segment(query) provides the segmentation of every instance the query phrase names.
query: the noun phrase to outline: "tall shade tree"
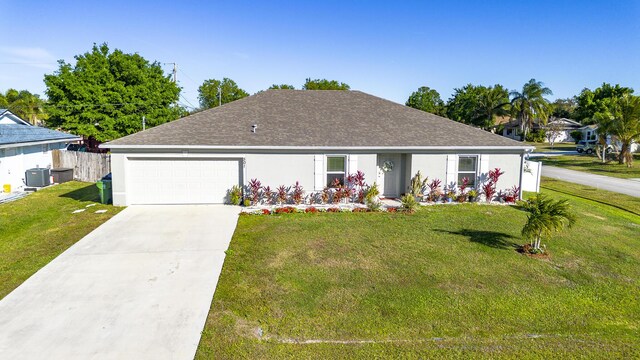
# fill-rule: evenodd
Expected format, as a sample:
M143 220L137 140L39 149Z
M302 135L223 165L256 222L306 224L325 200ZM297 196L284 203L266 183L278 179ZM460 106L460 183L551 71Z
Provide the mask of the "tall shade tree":
M575 223L576 219L570 208L567 200L565 199L555 201L542 194L538 193L537 195L519 203L520 208L528 213L527 221L523 227L521 232L522 236L529 240L532 247L536 250L541 250L541 242L543 238L550 238L553 233L561 230L566 226L570 227Z
M478 86L468 84L463 87L454 89L454 93L447 103L446 109L446 113L449 118L454 120L485 129L492 126L495 122L496 117L508 114L509 97L508 92L502 85L497 84L492 87Z
M315 79L307 78L302 88L304 90L350 90L350 86L348 84L335 80L319 79Z
M632 142L640 142L640 97L628 94L624 94L621 98L615 98L611 99L607 108L604 112L596 113L596 118L600 120L599 124L607 127L608 132L616 137L621 144L619 156L619 164L626 163L628 167L632 167L633 157L631 150Z
M241 99L250 95L246 91L238 87L238 86L234 80L227 78L223 78L222 81L214 79L205 80L198 90L199 94L199 100L201 109L207 109L212 108Z
M577 102L575 98L567 98L563 99L557 99L551 103L552 109L552 116L557 118L561 118L574 119L574 112L577 106Z
M288 89L293 90L296 88L292 85L286 84L273 84L267 89Z
M427 112L443 116L445 115L445 108L444 103L437 91L426 86L424 86L419 88L411 94L405 104L407 106Z
M520 129L525 140L528 132L533 126L534 121L537 120L546 125L548 118L552 111L551 105L545 96L552 95L552 91L541 82L531 79L525 84L520 92L516 91L510 92L512 114L517 120L520 126Z
M18 116L34 125L39 125L40 122L47 119L47 114L44 108L45 102L40 98L38 94L33 94L26 90L19 91L14 89L8 89L5 94L0 94L0 108L6 108Z
M99 141L107 141L142 130L142 117L146 117L146 126L152 127L178 118L185 113L184 109L175 105L178 100L180 89L163 70L158 62L151 63L138 54L128 54L117 49L111 52L106 44L94 45L91 51L75 57L76 63L70 64L60 60L58 70L53 74L46 75L44 81L47 88L46 93L49 100L48 109L50 117L47 122L48 126L58 127L86 137L93 137Z
M623 87L618 84L614 85L607 83L603 83L602 85L594 90L593 91L587 88L583 89L576 99L577 104L574 112L574 116L576 120L580 121L584 124L592 124L597 122L596 113L605 113L610 105L611 99L620 99L625 95L629 95L633 94L633 89L628 87Z

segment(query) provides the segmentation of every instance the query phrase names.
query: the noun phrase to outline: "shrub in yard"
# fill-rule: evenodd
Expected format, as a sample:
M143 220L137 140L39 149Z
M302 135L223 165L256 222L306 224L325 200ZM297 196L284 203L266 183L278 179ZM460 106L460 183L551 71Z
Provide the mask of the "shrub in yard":
M370 211L366 208L357 207L352 209L352 212L357 213L363 212L367 212Z
M292 200L295 204L299 204L298 205L302 203L304 198L304 193L303 188L299 183L297 180L293 188L292 196Z
M391 213L395 213L397 212L397 208L395 207L389 207L388 209L387 207L387 212Z
M248 184L249 199L250 199L252 205L254 205L258 204L261 199L262 195L262 186L260 181L256 179L251 179Z
M331 207L333 208L329 208L328 207L327 212L334 213L340 212L340 209L336 207Z
M504 173L498 168L489 171L488 175L489 179L482 187L483 192L485 196L485 200L489 203L493 199L496 193L496 186L499 179Z
M427 186L428 177L423 177L419 170L415 175L415 176L411 178L411 182L409 188L410 194L416 198L422 197Z
M331 190L330 188L326 187L323 188L321 195L321 201L323 204L327 204L332 197Z
M275 213L278 214L283 214L296 213L297 211L297 209L293 207L289 206L285 207L280 207L275 209Z
M251 203L250 199L246 198L245 198L243 202L243 204L246 208L247 207L251 206Z
M509 189L503 194L502 198L504 202L509 203L515 203L518 199L520 191L520 187L519 187L515 185L510 189Z
M441 180L437 179L435 179L428 183L429 190L428 199L428 200L434 202L438 201L442 193L440 186L441 186Z
M242 189L239 185L234 185L229 191L228 193L229 203L233 205L240 205L242 198Z
M263 187L263 196L266 203L270 205L274 204L274 191L269 187L271 186L265 186L267 187Z
M262 209L262 214L265 215L270 215L271 213L272 212L268 209Z
M416 209L418 205L418 203L415 198L412 194L405 194L401 199L402 206L403 210L407 211L407 212L411 213L415 212Z
M377 202L377 199L380 193L378 188L377 183L374 182L372 185L367 187L365 191L364 201L367 204L374 202Z
M287 202L288 194L288 188L283 185L280 185L276 190L276 197L279 204L284 204Z
M314 207L309 207L305 209L305 213L314 213L312 214L318 213L318 209Z
M381 202L377 200L371 200L373 201L368 201L366 204L369 211L374 212L380 211L382 206Z
M576 219L570 208L567 200L565 199L555 201L542 194L538 193L537 195L519 203L519 208L529 213L526 222L521 231L522 236L530 240L530 246L537 252L543 252L541 245L542 238L546 237L550 238L552 233L562 230L565 226L570 227L575 223Z

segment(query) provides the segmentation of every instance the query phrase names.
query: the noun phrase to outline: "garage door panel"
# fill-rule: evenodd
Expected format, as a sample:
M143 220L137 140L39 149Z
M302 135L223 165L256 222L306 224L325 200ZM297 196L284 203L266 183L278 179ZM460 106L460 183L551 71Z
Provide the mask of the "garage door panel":
M150 159L128 159L128 167L127 174L128 180L127 193L130 204L182 204L221 203L225 202L228 189L241 183L240 159Z

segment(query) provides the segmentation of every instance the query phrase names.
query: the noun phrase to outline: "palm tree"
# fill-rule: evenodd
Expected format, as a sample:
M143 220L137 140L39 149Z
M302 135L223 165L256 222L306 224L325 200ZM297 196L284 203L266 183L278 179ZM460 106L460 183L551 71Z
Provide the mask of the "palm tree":
M607 142L607 138L611 133L613 122L613 120L610 114L600 113L596 113L593 118L598 126L596 130L598 137L598 147L601 149L602 153L597 155L601 157L602 164L606 162Z
M535 250L540 250L540 245L542 237L550 237L552 233L563 229L566 224L569 228L575 223L576 219L575 215L571 212L567 199L555 201L540 193L535 196L519 203L521 209L529 213L527 221L522 230L522 235L531 241L531 245Z
M631 146L633 142L640 141L640 97L626 94L623 97L616 101L613 110L613 118L611 122L611 133L617 137L621 144L619 159L619 164L626 163L628 167L632 167L633 157L631 150Z
M523 87L521 92L513 91L509 94L512 98L511 102L513 114L519 122L521 131L523 135L523 140L526 139L527 132L531 129L536 118L546 125L547 119L552 111L552 107L548 100L543 97L547 95L552 95L552 91L541 82L531 79Z
M502 116L508 113L506 106L509 105L509 94L507 90L500 85L496 85L493 87L489 87L479 95L478 102L476 110L477 114L471 123L478 124L482 124L482 128L486 129L494 124L494 118L497 116Z
M44 101L37 95L24 90L20 91L16 99L8 105L9 110L21 118L26 120L34 125L38 125L38 120L42 120L47 117L44 108Z

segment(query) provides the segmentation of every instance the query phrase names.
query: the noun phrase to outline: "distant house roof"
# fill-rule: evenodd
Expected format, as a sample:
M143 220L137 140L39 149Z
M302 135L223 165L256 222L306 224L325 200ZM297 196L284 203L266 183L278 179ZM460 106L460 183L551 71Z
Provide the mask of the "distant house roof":
M24 121L6 109L0 109L0 120L5 120L0 123L0 147L12 147L27 143L49 143L81 140L81 138L75 135L62 132L32 125ZM11 114L11 117L6 116Z
M210 109L134 134L115 140L102 146L111 148L162 147L265 148L300 148L319 147L352 148L392 148L423 147L427 148L482 147L526 148L522 143L467 125L429 113L402 105L358 91L267 90L252 96ZM255 133L251 130L253 125L257 125Z

